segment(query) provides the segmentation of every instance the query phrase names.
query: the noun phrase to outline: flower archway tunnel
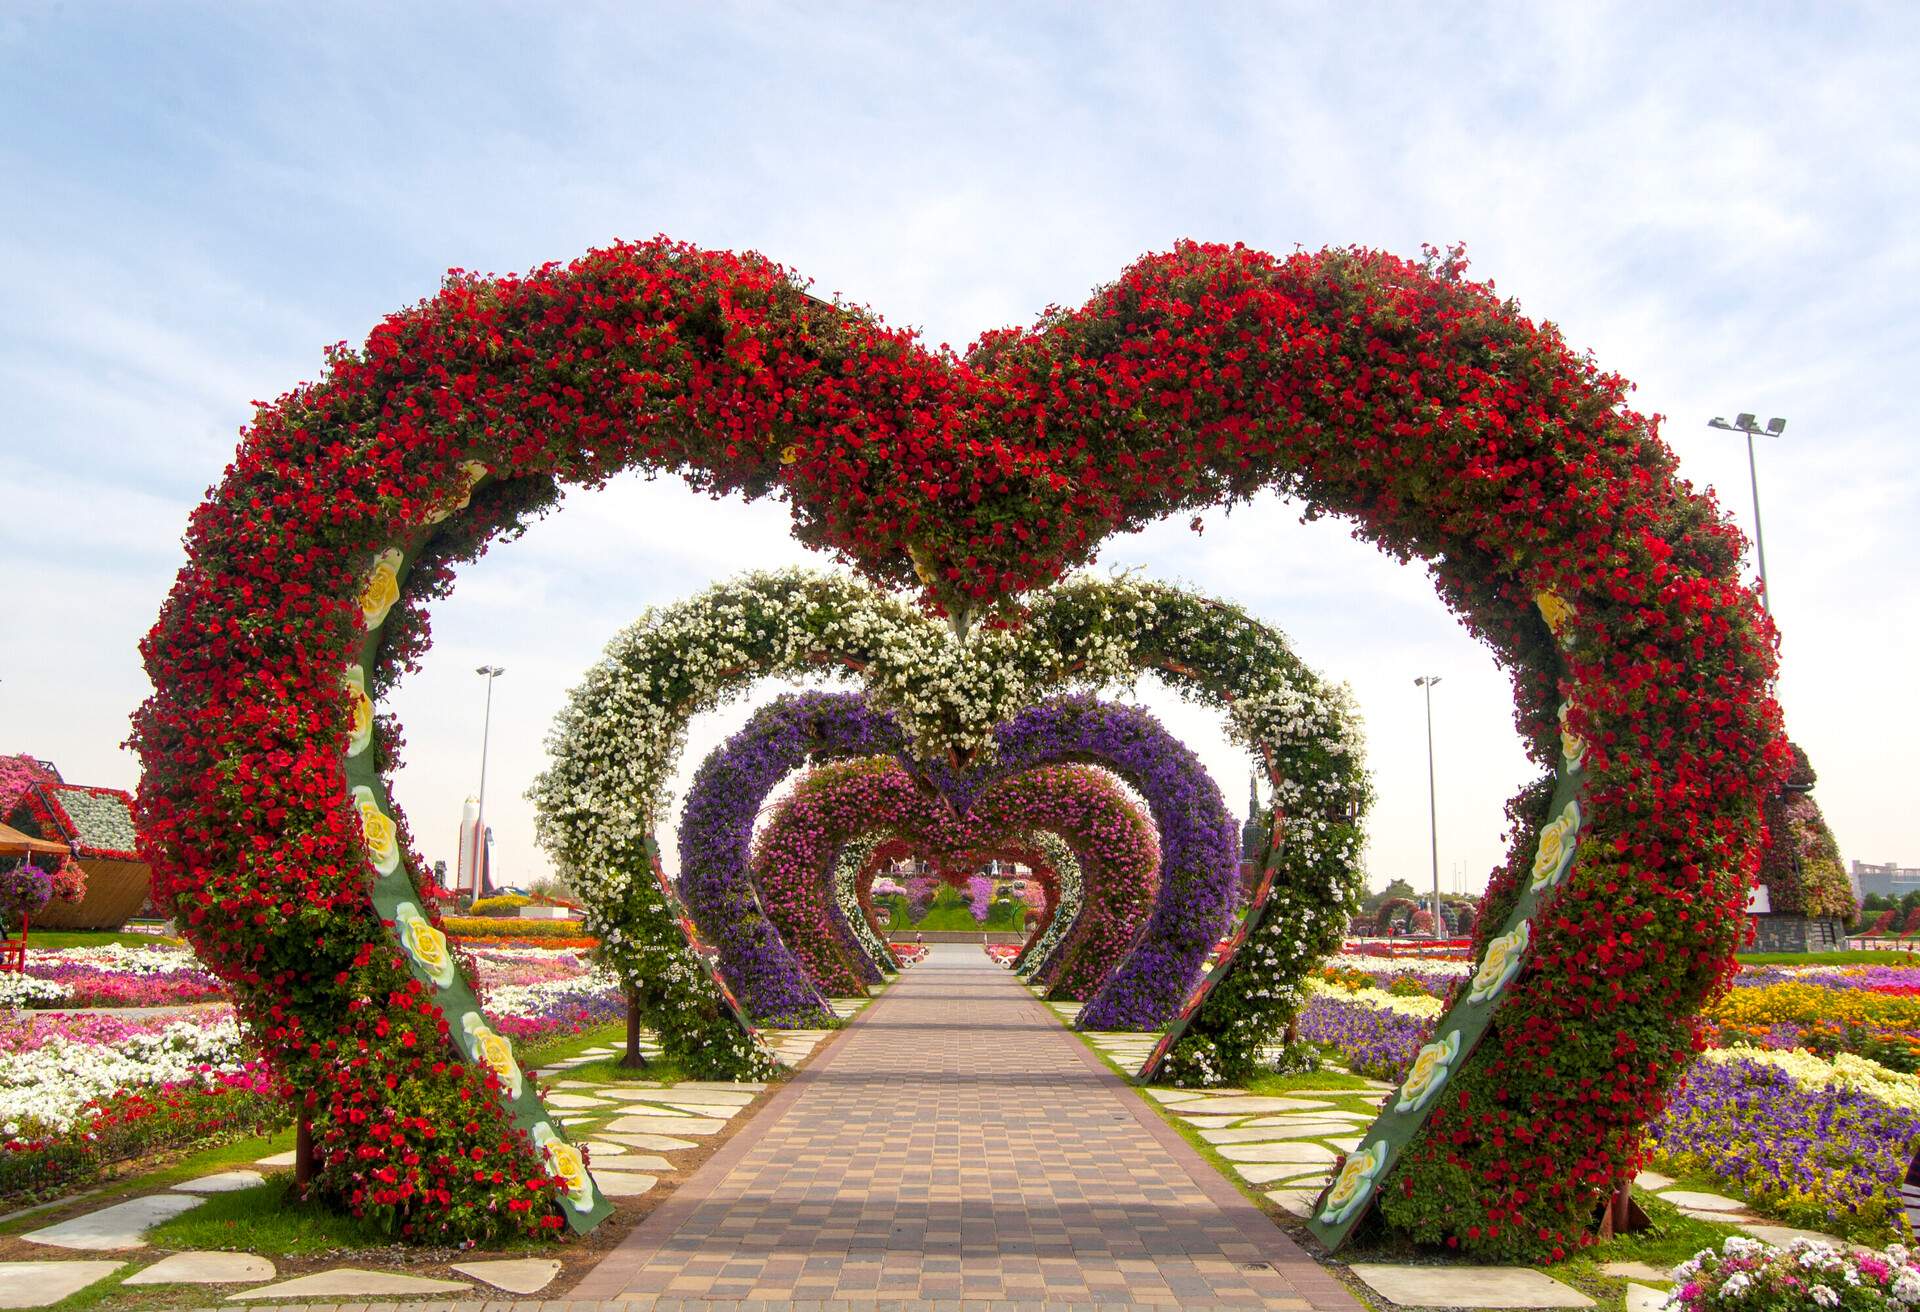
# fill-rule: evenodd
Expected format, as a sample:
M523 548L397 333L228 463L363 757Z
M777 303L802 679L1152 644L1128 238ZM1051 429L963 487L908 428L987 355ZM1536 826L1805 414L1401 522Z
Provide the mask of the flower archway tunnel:
M908 851L927 857L953 883L997 855L1033 858L1030 829L1044 827L1073 847L1083 873L1083 922L1075 927L1072 965L1061 985L1074 997L1085 997L1128 955L1155 906L1161 855L1151 822L1136 809L1110 777L1082 765L1041 766L994 781L963 815L888 758L835 763L812 770L775 806L755 841L750 868L759 902L814 985L833 996L862 993L867 982L855 944L839 942L832 919L831 880L838 849L874 831L905 840Z
M703 491L787 498L798 534L882 583L922 588L962 632L1089 559L1110 534L1275 488L1399 558L1425 561L1442 596L1513 674L1517 725L1548 782L1517 795L1515 846L1477 932L1488 976L1440 1022L1458 1046L1417 1108L1389 1112L1314 1221L1335 1242L1370 1208L1399 1233L1490 1257L1548 1257L1581 1242L1603 1198L1636 1170L1644 1126L1691 1054L1700 1006L1728 981L1761 840L1760 804L1785 772L1771 627L1739 573L1740 537L1681 477L1653 422L1626 406L1626 387L1442 256L1418 263L1355 248L1273 256L1240 246L1189 243L1139 260L1082 306L982 337L964 356L932 351L863 311L821 300L773 262L661 240L611 246L516 278L452 274L438 294L379 323L361 347L331 350L323 378L258 409L226 474L191 519L184 566L143 649L155 692L135 717L142 852L199 953L228 981L281 1077L309 1111L321 1152L319 1192L422 1236L474 1236L593 1211L565 1146L497 1048L464 1032L471 994L440 962L405 823L383 783L396 730L370 707L426 651L425 606L450 586L452 568L572 484L593 485L625 467L675 471ZM688 1010L721 1006L710 978L673 971ZM637 890L630 939L667 917L659 894ZM1538 884L1534 866L1550 826L1571 860Z

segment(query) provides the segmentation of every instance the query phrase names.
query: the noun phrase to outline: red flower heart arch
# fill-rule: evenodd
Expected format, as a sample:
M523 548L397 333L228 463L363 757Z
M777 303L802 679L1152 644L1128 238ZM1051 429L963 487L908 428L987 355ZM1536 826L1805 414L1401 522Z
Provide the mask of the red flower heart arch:
M555 1176L579 1176L563 1150L535 1157L539 1104L502 1101L503 1071L471 1065L435 991L384 927L413 860L403 821L375 784L398 739L381 725L356 759L367 710L340 682L355 662L375 695L425 651L424 601L446 590L451 568L569 483L595 484L629 466L673 470L702 490L789 498L799 536L895 583L918 579L962 619L1053 579L1116 531L1276 487L1397 556L1427 561L1443 598L1514 672L1517 725L1542 768L1554 764L1558 708L1587 743L1578 862L1536 916L1492 1027L1371 1196L1388 1222L1412 1236L1498 1257L1554 1255L1587 1235L1598 1200L1634 1171L1642 1127L1693 1050L1699 1007L1728 980L1761 838L1759 803L1785 771L1769 624L1738 574L1741 539L1679 476L1654 423L1625 408L1625 387L1444 258L1418 263L1356 249L1274 256L1236 246L1186 244L1135 263L1082 307L983 337L963 358L930 351L864 313L821 301L767 260L660 241L618 245L517 278L453 274L436 297L381 322L360 350L333 349L325 378L259 409L227 474L191 519L187 561L143 650L156 693L135 716L143 852L201 954L229 981L278 1068L311 1107L323 1150L322 1191L419 1234L478 1235L545 1212ZM1515 801L1516 854L1490 891L1485 942L1532 902L1526 875L1546 791L1530 786ZM390 621L367 637L368 570L396 549L409 572ZM433 956L431 913L410 903L409 942Z

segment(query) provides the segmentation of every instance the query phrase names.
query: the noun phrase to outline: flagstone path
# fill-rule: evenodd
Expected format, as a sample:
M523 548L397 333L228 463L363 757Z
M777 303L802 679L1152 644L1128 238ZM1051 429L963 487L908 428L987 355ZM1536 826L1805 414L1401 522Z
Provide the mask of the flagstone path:
M905 975L566 1297L620 1301L635 1309L709 1300L948 1304L962 1299L1048 1305L1128 1302L1186 1308L1358 1309L1345 1289L1198 1156L1010 975L971 945L934 945L928 959Z

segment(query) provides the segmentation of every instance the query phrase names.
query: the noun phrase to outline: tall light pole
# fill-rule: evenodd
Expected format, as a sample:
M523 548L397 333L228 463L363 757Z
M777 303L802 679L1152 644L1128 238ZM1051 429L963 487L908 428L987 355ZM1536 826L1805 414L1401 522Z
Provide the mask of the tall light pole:
M496 665L483 665L476 668L476 673L486 678L485 711L483 721L483 741L479 789L477 801L476 847L474 863L474 898L482 895L482 886L489 856L484 808L490 732L491 692L493 680L504 673L504 668Z
M1441 938L1444 932L1437 853L1437 809L1431 699L1431 688L1441 682L1441 676L1427 675L1418 677L1414 682L1425 691L1429 775L1430 835L1433 889L1432 918L1432 931L1435 939Z
M1742 432L1746 435L1750 477L1755 519L1755 543L1763 606L1770 614L1770 593L1768 589L1760 506L1757 488L1757 470L1752 439L1763 431L1766 436L1780 437L1786 425L1786 419L1779 417L1770 418L1765 428L1761 430L1753 413L1740 413L1733 423L1728 423L1722 416L1709 420L1709 426L1718 430Z

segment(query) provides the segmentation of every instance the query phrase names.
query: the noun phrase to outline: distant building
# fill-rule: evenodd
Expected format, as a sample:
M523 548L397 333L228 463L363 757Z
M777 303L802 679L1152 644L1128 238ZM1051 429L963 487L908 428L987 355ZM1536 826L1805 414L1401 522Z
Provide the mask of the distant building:
M1862 896L1873 894L1903 896L1908 892L1920 891L1920 868L1900 867L1893 863L1875 864L1854 860L1851 864L1852 874Z

